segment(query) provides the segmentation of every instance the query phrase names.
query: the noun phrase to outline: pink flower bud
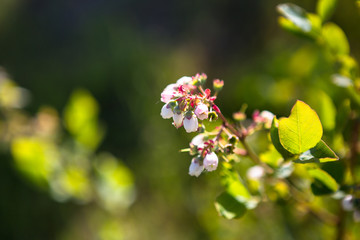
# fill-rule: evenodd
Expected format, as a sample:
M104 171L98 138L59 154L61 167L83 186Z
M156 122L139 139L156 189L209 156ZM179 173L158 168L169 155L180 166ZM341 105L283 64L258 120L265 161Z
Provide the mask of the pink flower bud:
M191 116L186 116L183 122L184 126L185 129L188 133L197 131L198 127L198 121L197 117L193 114L189 115Z
M211 171L217 170L216 169L218 165L218 159L217 155L213 152L211 152L207 154L204 159L203 164L205 169L210 172Z
M176 128L177 128L181 127L183 122L184 116L182 112L178 113L175 113L173 116L174 123L173 123Z
M202 104L200 104L196 107L195 112L196 116L201 120L207 119L208 117L208 115L209 111L207 106L206 105L201 103Z
M215 91L219 91L223 88L224 84L224 81L223 80L215 79L213 82L213 87Z
M199 164L201 163L200 162L198 158L193 158L189 168L189 175L198 177L202 172L204 170L204 166Z
M171 118L174 115L172 110L169 104L165 104L162 108L161 110L161 114L162 118L167 119Z

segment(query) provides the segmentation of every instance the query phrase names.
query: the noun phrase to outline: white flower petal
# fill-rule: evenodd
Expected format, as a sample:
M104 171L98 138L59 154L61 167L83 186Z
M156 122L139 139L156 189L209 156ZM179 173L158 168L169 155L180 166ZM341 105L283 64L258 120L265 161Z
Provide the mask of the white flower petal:
M184 126L185 129L188 133L197 131L198 127L198 121L197 117L193 114L190 119L186 117L185 118L183 122Z
M183 122L184 117L183 113L178 114L176 113L173 115L174 125L176 128L182 127L181 126Z
M353 199L354 200L352 195L346 195L342 200L342 206L345 211L353 211L354 209L354 203Z
M260 117L261 117L267 121L272 122L273 118L274 118L274 114L266 110L265 110L260 113Z
M202 172L204 170L204 166L200 164L199 160L195 158L193 158L191 163L189 167L189 175L198 177Z
M179 85L186 85L191 83L192 81L192 77L184 76L177 80L176 84Z
M205 156L203 163L204 166L207 171L212 171L216 170L216 169L218 165L218 159L217 155L213 152L209 153Z
M196 107L195 112L196 116L201 120L207 119L208 118L208 114L209 112L208 107L204 104L200 104Z
M250 168L247 171L247 176L249 179L258 180L264 176L265 172L264 168L260 166L254 166Z
M166 104L162 107L161 112L161 114L162 118L167 119L171 118L174 115L172 110L170 106L168 105L170 104Z

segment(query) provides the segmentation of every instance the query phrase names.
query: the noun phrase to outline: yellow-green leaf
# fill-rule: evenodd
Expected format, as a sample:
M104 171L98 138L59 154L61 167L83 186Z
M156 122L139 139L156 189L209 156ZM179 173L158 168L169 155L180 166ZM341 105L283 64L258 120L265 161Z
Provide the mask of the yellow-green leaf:
M292 108L290 116L287 118L283 118L279 120L279 137L281 145L288 151L293 154L300 154L308 150L316 145L321 139L323 133L323 129L319 118L315 111L308 106L307 104L303 102L298 100Z
M332 176L325 171L319 168L314 168L316 169L312 169L308 170L308 171L310 175L314 180L312 187L314 194L318 195L330 193L337 191L338 187L337 183Z
M340 55L348 55L350 51L350 49L348 41L346 36L342 29L335 24L333 23L328 23L323 26L322 31L322 35L327 45L327 46L333 54Z
M274 116L273 121L270 130L270 136L273 144L277 151L282 155L284 159L287 159L293 156L293 154L292 154L284 148L280 142L279 136L278 123L279 122L275 115L275 118Z
M337 0L319 0L317 4L317 12L320 17L321 17L322 21L328 20L330 18L334 11L337 4Z
M301 154L296 162L300 163L319 162L321 163L326 162L336 161L340 159L322 139L315 147Z
M240 202L233 196L227 192L223 192L223 193L219 195L216 199L215 203L215 207L219 214L223 217L227 219L231 219L238 218L244 215L245 214L247 209L244 203Z

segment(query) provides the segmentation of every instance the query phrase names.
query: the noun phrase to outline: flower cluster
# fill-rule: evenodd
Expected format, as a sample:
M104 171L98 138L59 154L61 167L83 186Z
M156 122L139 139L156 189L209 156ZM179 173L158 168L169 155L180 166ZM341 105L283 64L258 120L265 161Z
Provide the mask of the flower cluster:
M173 125L177 128L183 126L187 133L199 131L200 132L201 121L208 119L211 120L217 117L216 111L220 111L214 103L217 94L221 89L224 84L222 80L217 79L213 82L215 91L215 95L211 97L211 93L210 89L203 90L202 86L208 77L204 74L197 74L191 78L186 76L178 79L176 83L171 84L166 87L161 94L161 101L165 103L161 110L161 116L165 119L173 118ZM191 141L190 145L193 158L189 168L189 174L192 176L199 176L204 170L209 171L213 171L217 168L219 160L214 150L216 142L210 139L209 140L205 134L199 134Z
M207 135L203 134L200 134L195 137L194 137L190 143L191 154L196 156L192 159L192 160L191 164L189 168L189 175L198 177L203 171L203 170L212 171L216 170L219 161L217 156L215 152L212 150L214 150L216 141L212 140L213 139L208 139Z
M355 222L360 222L360 199L358 198L356 198L352 195L347 195L343 198L342 202L342 206L345 211L353 211L353 217Z
M165 119L173 118L173 125L177 128L183 126L188 133L197 131L199 127L199 120L204 120L208 118L210 113L209 108L212 108L212 103L216 97L214 96L210 96L210 90L206 89L204 92L201 87L208 77L204 74L198 74L192 77L183 77L177 80L177 82L169 85L165 88L161 94L161 101L165 103L161 110L161 116Z

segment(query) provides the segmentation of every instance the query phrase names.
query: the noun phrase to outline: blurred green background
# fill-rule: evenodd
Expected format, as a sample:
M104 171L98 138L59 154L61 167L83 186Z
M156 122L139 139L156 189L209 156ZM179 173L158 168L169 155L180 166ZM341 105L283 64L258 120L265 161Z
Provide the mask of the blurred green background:
M225 79L225 86L217 101L224 114L228 117L244 103L249 105L249 113L256 109L266 109L281 116L287 115L296 98L316 103L309 91L323 90L335 100L342 99L342 92L328 84L333 70L330 62L314 44L307 40L301 40L283 31L277 24L276 5L284 2L272 0L213 1L79 0L48 1L0 0L0 64L18 85L28 90L30 102L20 113L28 115L27 124L41 112L58 119L59 128L67 129L53 138L17 138L10 145L3 139L0 163L0 239L277 239L325 239L334 232L315 218L294 215L283 203L278 204L264 203L241 219L228 221L217 216L212 202L220 191L219 176L214 172L195 178L188 175L190 156L178 150L187 146L194 134L186 134L183 129L176 130L170 122L160 117L160 94L167 84L174 82L181 77L203 72L211 78ZM332 20L343 28L349 40L353 57L359 59L360 16L353 0L341 0ZM53 179L46 169L37 181L39 168L35 163L45 143L51 143L61 156L60 167L50 168L59 174L67 173L66 177ZM316 0L293 1L313 13L315 8ZM131 191L118 193L119 199L112 199L117 187L131 185ZM78 135L77 129L90 121L89 130L83 137ZM99 182L113 186L104 196L98 186ZM29 160L30 173L18 166ZM120 180L111 179L117 174L121 175ZM87 146L79 148L77 140ZM74 124L83 114L85 119ZM1 115L9 116L6 109Z

